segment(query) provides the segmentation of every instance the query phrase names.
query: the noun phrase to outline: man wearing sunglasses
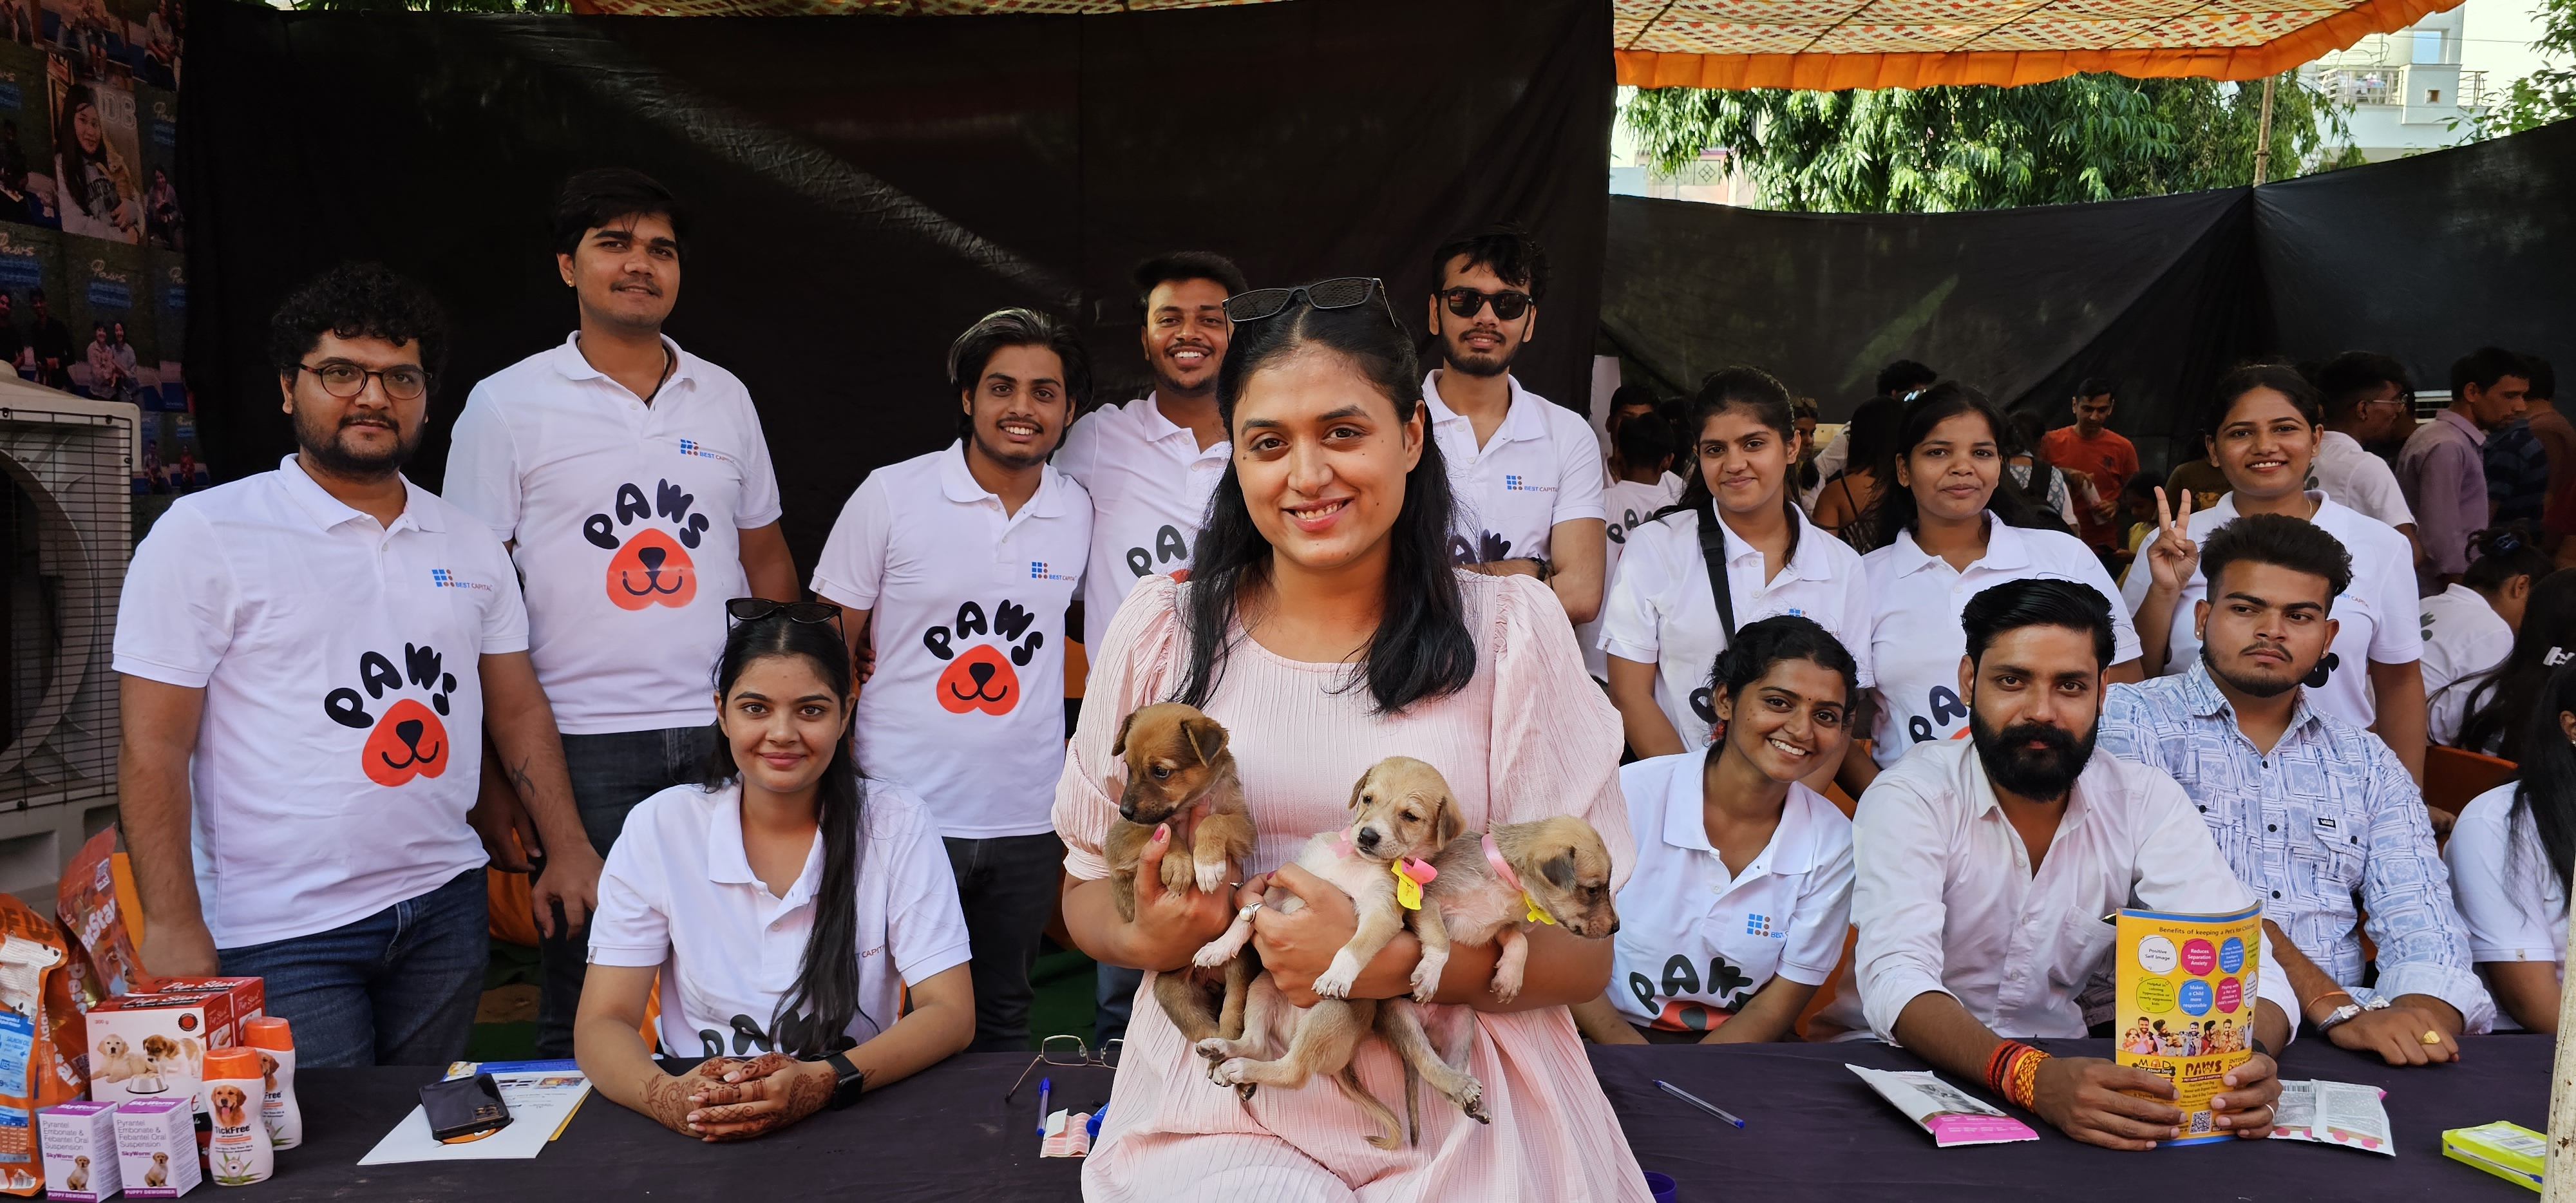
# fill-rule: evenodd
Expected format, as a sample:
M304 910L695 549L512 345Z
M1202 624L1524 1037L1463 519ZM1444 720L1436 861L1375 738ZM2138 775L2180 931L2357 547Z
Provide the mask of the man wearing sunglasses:
M724 601L746 595L787 601L801 596L779 523L780 497L760 421L739 378L683 350L661 331L680 291L687 216L670 191L637 171L612 168L579 173L566 182L553 215L557 271L576 303L579 327L571 337L478 383L457 421L443 495L480 518L511 546L527 592L532 658L559 720L587 844L574 848L526 829L518 798L498 779L486 787L477 818L503 869L537 868L542 985L536 1048L541 1057L571 1057L573 1021L586 971L588 889L554 915L546 883L573 864L594 876L636 802L694 777L713 744L715 710L708 672L725 645Z
M1458 563L1484 573L1533 575L1549 585L1574 624L1596 618L1605 587L1606 535L1604 496L1606 476L1599 448L1584 417L1523 389L1509 368L1534 331L1549 271L1543 248L1518 226L1500 225L1463 233L1442 244L1431 257L1436 286L1428 314L1445 366L1431 369L1422 385L1432 430L1446 459L1458 508L1451 550Z
M1226 298L1246 291L1248 284L1233 262L1211 252L1179 251L1144 260L1131 273L1144 319L1139 342L1155 387L1145 399L1096 409L1072 425L1054 462L1056 469L1084 487L1093 502L1091 545L1079 602L1081 636L1087 647L1096 647L1121 602L1139 579L1149 575L1186 576L1200 518L1230 459L1230 445L1214 400L1218 369L1229 347L1232 325L1223 308ZM1098 972L1095 1036L1103 1040L1122 1036L1142 972L1102 964Z
M418 446L445 331L436 304L416 285L378 267L340 267L296 292L273 317L269 347L298 449L272 471L178 499L134 552L115 632L115 667L122 677L119 804L148 925L141 956L155 974L262 976L270 1012L291 1020L305 1065L443 1064L464 1053L487 963L486 851L468 819L481 779L513 779L546 841L570 848L547 887L586 903L600 868L582 838L549 704L531 663L522 591L499 540L460 509L406 480L399 470Z

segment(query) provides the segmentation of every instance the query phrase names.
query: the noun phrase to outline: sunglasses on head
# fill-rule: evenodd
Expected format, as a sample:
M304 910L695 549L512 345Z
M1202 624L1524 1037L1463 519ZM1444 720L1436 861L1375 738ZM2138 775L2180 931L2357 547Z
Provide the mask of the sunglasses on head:
M839 631L843 607L833 603L814 601L783 602L757 597L732 598L726 602L726 611L732 624L756 622L776 617L783 617L792 622L808 624L829 624Z
M1530 307L1532 300L1528 293L1518 290L1506 290L1490 293L1459 286L1439 293L1452 315L1471 319L1489 303L1498 321L1518 320Z
M1373 296L1379 300L1379 307L1390 323L1402 329L1385 300L1382 281L1376 278L1347 277L1324 280L1289 288L1256 289L1227 298L1225 308L1228 318L1237 323L1261 320L1277 316L1302 296L1312 308L1327 310L1357 307L1366 304Z

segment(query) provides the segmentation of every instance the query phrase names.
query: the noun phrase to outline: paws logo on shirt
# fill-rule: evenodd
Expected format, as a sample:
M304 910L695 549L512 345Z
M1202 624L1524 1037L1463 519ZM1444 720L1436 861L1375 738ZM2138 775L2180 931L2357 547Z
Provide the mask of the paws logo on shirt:
M1180 568L1169 570L1175 580L1185 581L1188 577L1191 548L1175 526L1166 523L1155 533L1154 548L1130 547L1123 557L1133 576L1140 579L1158 570L1158 566L1179 563Z
M1450 540L1453 563L1460 564L1490 563L1511 558L1511 541L1495 532L1482 530L1477 540L1471 541L1461 534L1452 533Z
M1632 970L1627 982L1642 1009L1657 1012L1651 1026L1660 1030L1699 1032L1709 1031L1731 1018L1753 991L1755 981L1721 955L1711 955L1705 986L1692 959L1677 953L1666 960L1661 983ZM1719 1006L1712 1006L1678 996L1706 993L1717 997ZM1659 1007L1655 1000L1660 996L1667 1000Z
M1026 668L1044 644L1043 633L1032 629L1036 615L1008 599L1001 599L988 620L985 610L975 601L962 602L951 626L934 626L924 632L923 643L932 654L949 664L935 682L938 703L951 713L962 714L978 710L999 717L1014 710L1022 695L1016 668ZM1000 642L977 642L960 650L952 645L987 636Z
M639 487L630 483L618 486L612 513L595 513L583 522L583 535L592 545L614 553L606 571L605 588L608 599L620 609L637 612L655 604L684 609L694 597L698 578L688 550L697 548L711 522L704 513L689 513L695 496L662 479L650 504ZM621 532L643 521L645 526L621 536ZM669 523L667 531L647 520Z
M2309 675L2300 682L2307 688L2316 689L2326 686L2332 673L2340 666L2340 656L2330 650L2317 664Z
M1946 686L1935 686L1928 691L1926 702L1929 715L1916 715L1908 718L1908 733L1913 743L1937 741L1937 730L1956 719L1967 718L1969 709L1953 688ZM1968 731L1963 727L1950 738L1966 738Z
M457 687L457 677L443 670L441 654L429 646L404 644L403 666L399 671L389 657L372 650L362 653L358 665L359 688L342 687L331 690L323 702L327 717L342 726L370 732L361 750L362 770L371 781L391 789L419 777L439 777L447 767L452 747L442 717L449 713L449 696ZM427 704L412 696L399 696L407 685L429 695ZM370 709L372 703L384 702L392 698L380 713Z
M1622 521L1610 522L1605 530L1609 541L1616 544L1624 544L1626 534L1645 520L1635 509L1631 508L1624 511Z

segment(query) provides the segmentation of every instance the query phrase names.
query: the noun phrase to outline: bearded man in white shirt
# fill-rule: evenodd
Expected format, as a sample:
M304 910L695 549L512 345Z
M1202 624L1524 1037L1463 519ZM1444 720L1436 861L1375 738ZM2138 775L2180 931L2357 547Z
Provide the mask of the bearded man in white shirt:
M1967 639L1958 684L1970 707L1970 740L1924 744L1875 780L1855 815L1857 974L1869 1027L1945 1072L1984 1082L2080 1142L2140 1151L2182 1135L2173 1084L2162 1077L2096 1057L2052 1056L2018 1038L2075 1039L2109 1017L2114 928L2100 917L2126 906L2208 915L2243 910L2251 900L2171 776L2094 752L2104 668L2114 650L2109 604L2090 587L2033 578L1995 586L1973 597L1961 615ZM2280 1085L2272 1056L2290 1040L2295 999L2265 940L2256 984L2254 1056L2231 1072L2212 1106L2218 1131L2261 1140L2272 1128Z

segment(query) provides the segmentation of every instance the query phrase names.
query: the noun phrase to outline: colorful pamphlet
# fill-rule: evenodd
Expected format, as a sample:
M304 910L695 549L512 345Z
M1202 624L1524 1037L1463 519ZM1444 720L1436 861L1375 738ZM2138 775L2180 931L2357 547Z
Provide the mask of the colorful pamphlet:
M2318 1080L2283 1081L2270 1138L2339 1145L2394 1157L2396 1152L2382 1101L2386 1091L2375 1087Z
M2039 1139L2035 1131L1998 1109L1955 1088L1930 1071L1889 1071L1873 1069L1846 1063L1846 1067L1928 1133L1939 1147L2032 1141Z
M2509 1122L2498 1122L2468 1128L2448 1130L2442 1134L2444 1156L2529 1188L2541 1191L2548 1140L2543 1134Z
M2119 1064L2141 1068L2171 1080L2179 1096L2172 1102L2185 1113L2184 1136L2167 1145L2196 1144L2233 1138L2214 1127L2209 1101L2224 1089L2224 1075L2250 1058L2257 998L2261 912L2259 906L2228 915L2188 915L2124 909L2116 914L2116 1059Z
M592 1088L574 1061L454 1062L449 1068L450 1079L480 1072L492 1074L514 1121L489 1137L459 1144L438 1143L431 1135L424 1111L416 1106L357 1164L372 1165L422 1161L526 1159L538 1156L550 1141L561 1135Z
M1086 1155L1090 1147L1093 1131L1090 1113L1060 1109L1047 1116L1042 1141L1041 1158L1081 1157Z

